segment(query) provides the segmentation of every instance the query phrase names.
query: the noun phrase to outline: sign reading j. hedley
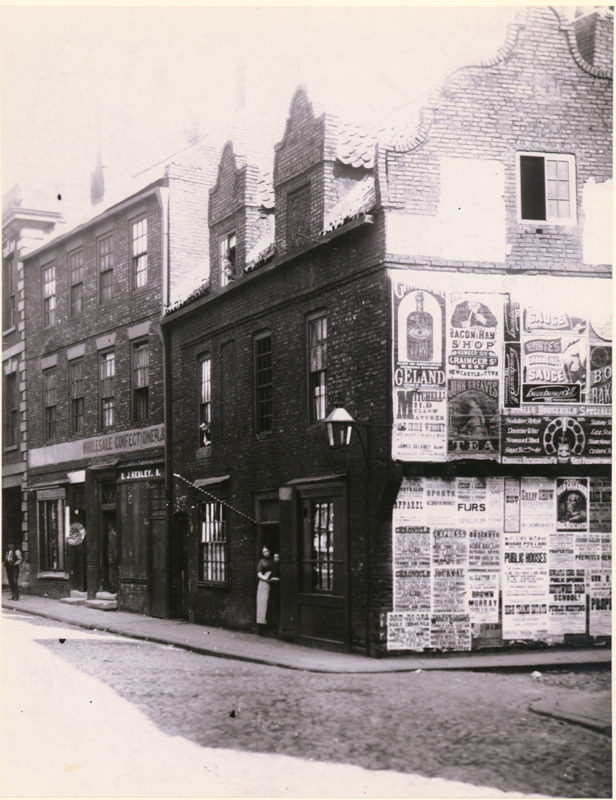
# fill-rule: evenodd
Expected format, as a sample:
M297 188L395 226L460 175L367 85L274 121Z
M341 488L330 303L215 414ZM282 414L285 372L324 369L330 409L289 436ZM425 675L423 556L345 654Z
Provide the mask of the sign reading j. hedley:
M141 468L131 468L121 470L119 474L119 480L123 482L127 481L163 478L163 464Z
M28 454L30 468L40 467L70 461L76 461L86 458L109 455L159 447L163 447L165 440L165 428L164 424L141 428L115 432L99 436L66 442L30 450Z

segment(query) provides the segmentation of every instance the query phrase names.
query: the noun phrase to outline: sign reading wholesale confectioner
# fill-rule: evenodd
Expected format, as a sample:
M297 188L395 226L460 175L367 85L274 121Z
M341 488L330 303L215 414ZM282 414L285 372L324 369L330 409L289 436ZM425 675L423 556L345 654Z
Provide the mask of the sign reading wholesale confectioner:
M165 441L165 428L162 424L149 427L116 432L104 435L32 449L28 454L30 468L40 467L65 462L135 451L162 446Z
M474 275L449 272L391 269L393 412L392 458L403 461L439 461L459 459L491 459L507 463L611 463L611 407L612 391L610 283L604 279L517 275Z

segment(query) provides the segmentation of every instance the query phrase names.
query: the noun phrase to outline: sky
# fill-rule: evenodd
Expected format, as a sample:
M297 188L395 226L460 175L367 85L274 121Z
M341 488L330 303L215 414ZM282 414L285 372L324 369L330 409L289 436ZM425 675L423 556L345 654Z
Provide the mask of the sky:
M343 117L379 118L390 106L402 106L441 80L459 66L492 56L505 41L506 27L519 7L485 6L254 6L45 6L0 6L1 127L2 131L2 192L18 181L24 189L61 190L69 197L89 192L90 175L100 148L107 184L136 173L184 147L191 136L204 134L210 125L227 126L237 99L238 78L243 67L247 100L279 117L281 135L294 88L301 83Z

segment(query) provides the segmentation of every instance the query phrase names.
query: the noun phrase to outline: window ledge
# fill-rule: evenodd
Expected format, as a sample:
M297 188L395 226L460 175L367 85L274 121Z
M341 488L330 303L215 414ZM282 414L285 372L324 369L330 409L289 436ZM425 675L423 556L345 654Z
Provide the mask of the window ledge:
M4 453L8 453L17 452L19 449L19 444L14 444L16 445L12 445L4 447L3 450Z
M69 573L65 572L55 571L44 571L37 573L37 579L67 580L69 579Z
M17 331L17 326L13 326L5 329L3 329L2 334L4 336L8 335Z
M205 581L201 580L197 582L197 587L200 588L228 589L230 588L230 582L223 582Z

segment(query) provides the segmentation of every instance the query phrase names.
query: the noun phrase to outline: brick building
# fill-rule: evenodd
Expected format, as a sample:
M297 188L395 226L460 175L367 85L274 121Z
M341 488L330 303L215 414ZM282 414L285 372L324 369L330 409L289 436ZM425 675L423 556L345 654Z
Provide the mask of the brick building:
M52 207L50 199L37 196L25 196L22 189L16 186L3 197L2 308L2 388L3 410L2 449L2 527L4 544L15 543L28 558L27 513L24 491L27 479L27 459L28 435L26 418L25 341L23 258L28 251L37 246L62 222L62 214ZM25 563L19 580L27 585L29 576Z
M256 567L263 544L281 556L279 597L271 594L272 624L280 636L313 645L381 654L413 650L460 650L523 641L555 642L610 634L611 282L610 218L612 93L609 10L569 23L550 8L532 8L510 27L506 42L491 62L457 70L423 108L418 127L376 134L316 110L303 89L295 92L282 141L275 147L272 187L263 168L227 145L210 198L210 276L201 288L166 314L162 325L168 361L166 478L170 501L171 611L194 622L251 630L255 622ZM356 420L335 449L327 446L326 419L335 408L334 418Z
M24 259L26 336L25 357L28 417L28 534L32 592L94 604L164 616L168 614L166 509L163 474L165 439L163 399L164 366L159 319L178 291L189 291L191 276L205 274L208 248L207 203L213 168L220 153L220 145L207 140L190 147L153 172L142 175L117 203L108 203L100 213L34 250Z

